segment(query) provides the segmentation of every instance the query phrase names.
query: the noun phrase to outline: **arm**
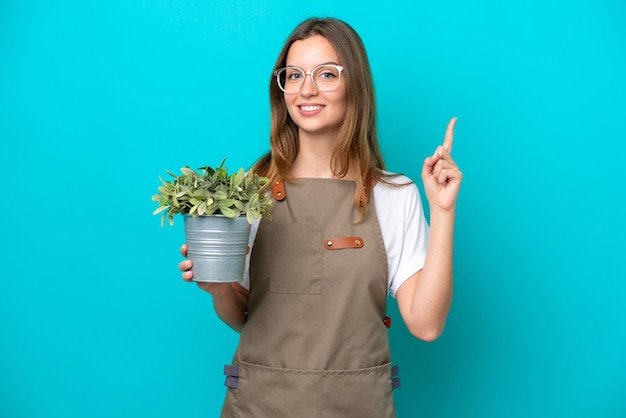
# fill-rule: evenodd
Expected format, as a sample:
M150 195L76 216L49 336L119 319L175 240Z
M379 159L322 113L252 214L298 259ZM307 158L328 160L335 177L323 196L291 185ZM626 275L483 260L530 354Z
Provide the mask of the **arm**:
M217 283L197 282L198 287L212 295L214 308L219 318L235 331L240 332L244 322L244 317L248 301L247 292L244 288L235 283ZM193 278L193 273L191 270L192 264L191 260L184 260L179 264L179 268L182 272L183 281L191 282ZM187 245L181 246L181 254L186 257L187 255Z
M431 220L430 239L424 267L403 283L397 291L396 296L401 315L410 332L416 337L425 341L433 341L439 337L443 331L452 300L453 282L452 264L454 220L454 214L435 216L431 211Z
M424 186L431 210L430 229L430 238L424 267L401 285L396 294L399 308L402 318L413 335L425 341L433 341L440 336L443 331L452 300L453 284L453 248L456 202L462 178L462 174L450 154L452 147L454 127L457 118L453 118L449 123L443 146L438 147L434 155L425 160L422 172Z

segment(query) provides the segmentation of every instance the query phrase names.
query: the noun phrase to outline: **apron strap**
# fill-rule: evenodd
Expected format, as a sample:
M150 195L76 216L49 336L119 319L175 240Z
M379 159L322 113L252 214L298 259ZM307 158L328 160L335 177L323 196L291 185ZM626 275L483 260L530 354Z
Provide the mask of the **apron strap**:
M285 181L281 179L273 183L272 188L272 194L273 198L277 201L283 201L286 197L284 182ZM371 179L369 176L365 181L363 186L365 190L365 201L361 200L360 202L360 206L365 206L369 201L371 190Z
M391 369L391 376L392 380L391 382L392 386L392 390L395 390L401 387L401 382L399 376L399 366L397 365L393 365Z
M232 365L224 365L224 375L226 375L225 386L230 387L228 388L238 389L239 373L239 367Z

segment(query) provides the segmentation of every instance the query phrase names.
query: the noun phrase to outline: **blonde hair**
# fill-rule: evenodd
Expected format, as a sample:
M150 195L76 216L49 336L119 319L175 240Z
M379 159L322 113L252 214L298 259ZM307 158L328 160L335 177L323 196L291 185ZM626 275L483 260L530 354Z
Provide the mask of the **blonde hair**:
M347 96L347 109L344 121L339 134L338 142L331 159L331 168L334 175L341 178L350 172L355 174L356 188L354 200L360 215L359 222L365 215L367 210L366 199L367 187L386 177L383 172L385 167L378 143L376 121L376 106L374 86L369 62L363 42L355 30L345 22L332 18L310 18L301 23L290 35L284 45L275 63L274 70L286 66L287 55L292 43L319 34L329 41L336 51L343 67ZM257 161L254 168L259 174L268 177L274 181L281 179L291 182L290 169L297 156L299 147L298 128L289 115L282 93L273 75L270 80L270 105L271 115L270 152Z

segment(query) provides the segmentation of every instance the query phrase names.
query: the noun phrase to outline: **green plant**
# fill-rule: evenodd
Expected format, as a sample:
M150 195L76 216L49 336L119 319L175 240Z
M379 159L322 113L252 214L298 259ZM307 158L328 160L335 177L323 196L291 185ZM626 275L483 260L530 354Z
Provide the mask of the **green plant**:
M266 216L270 219L269 208L273 204L268 192L269 182L268 178L258 176L250 170L246 172L242 168L230 176L227 169L224 165L225 158L216 170L208 166L199 168L200 172L195 171L187 166L181 169L182 175L178 176L166 170L165 171L175 179L171 181L165 181L159 176L162 185L158 187L159 193L152 196L152 200L158 202L159 206L152 214L162 213L161 226L163 226L166 218L171 226L174 222L174 216L178 214L188 214L194 216L220 214L229 218L235 218L245 214L249 223Z

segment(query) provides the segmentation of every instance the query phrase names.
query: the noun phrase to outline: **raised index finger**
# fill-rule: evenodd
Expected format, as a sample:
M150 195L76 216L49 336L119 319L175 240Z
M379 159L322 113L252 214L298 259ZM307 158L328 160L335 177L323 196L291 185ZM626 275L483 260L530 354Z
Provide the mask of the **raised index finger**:
M455 126L457 118L453 117L450 121L447 127L443 145L444 149L450 153L451 153L453 143L454 131Z

